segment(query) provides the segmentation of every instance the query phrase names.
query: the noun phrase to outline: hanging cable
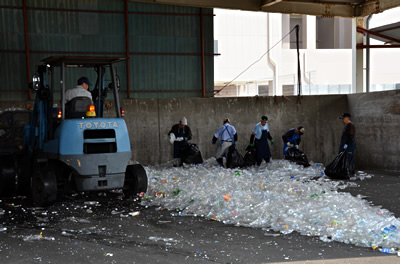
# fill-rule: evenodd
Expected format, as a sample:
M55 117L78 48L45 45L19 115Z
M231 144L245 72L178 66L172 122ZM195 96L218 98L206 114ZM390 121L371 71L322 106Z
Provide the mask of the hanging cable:
M281 42L297 28L295 27L292 29L283 37L269 49L257 60L250 65L244 70L240 73L233 79L221 88L219 91L215 92L214 96L215 95L216 95L222 91L225 88L239 77L250 68L255 64L258 62L267 54L276 46Z

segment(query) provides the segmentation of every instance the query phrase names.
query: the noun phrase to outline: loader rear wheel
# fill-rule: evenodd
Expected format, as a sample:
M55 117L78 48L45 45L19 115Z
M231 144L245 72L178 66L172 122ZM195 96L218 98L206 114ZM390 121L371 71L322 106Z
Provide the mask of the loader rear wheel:
M143 167L139 164L135 164L133 165L128 165L126 169L125 176L125 180L123 190L125 196L129 197L133 195L136 195L142 192L146 192L147 190L147 177L146 172Z
M1 157L0 158L0 197L3 197L12 196L15 194L16 186L16 173L14 165L14 161L12 156L3 156Z
M40 206L49 205L55 202L57 197L57 181L55 171L50 168L38 168L32 177L32 198L35 205Z

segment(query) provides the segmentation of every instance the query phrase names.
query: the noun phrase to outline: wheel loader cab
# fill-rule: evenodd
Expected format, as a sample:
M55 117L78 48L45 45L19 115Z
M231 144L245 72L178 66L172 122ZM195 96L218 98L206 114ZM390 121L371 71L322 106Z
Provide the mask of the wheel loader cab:
M66 119L85 118L87 113L87 107L91 105L92 105L92 101L90 98L86 97L76 97L66 103L65 106L65 117Z

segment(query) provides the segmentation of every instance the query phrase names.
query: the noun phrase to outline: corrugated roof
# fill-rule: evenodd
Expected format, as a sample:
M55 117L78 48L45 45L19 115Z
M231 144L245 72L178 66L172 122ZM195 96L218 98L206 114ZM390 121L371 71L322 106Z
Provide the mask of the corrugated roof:
M395 44L400 44L400 21L396 23L390 24L370 29L372 31L391 38L393 40L390 40L381 36L375 35L370 35L373 39L379 40L386 43Z
M400 6L400 1L396 0L311 0L232 0L228 1L224 0L205 0L201 1L197 0L129 0L134 1L157 3L176 5L191 6L210 8L220 8L235 9L251 11L257 11L283 13L325 16L358 17L363 17L372 14L379 13L388 9Z

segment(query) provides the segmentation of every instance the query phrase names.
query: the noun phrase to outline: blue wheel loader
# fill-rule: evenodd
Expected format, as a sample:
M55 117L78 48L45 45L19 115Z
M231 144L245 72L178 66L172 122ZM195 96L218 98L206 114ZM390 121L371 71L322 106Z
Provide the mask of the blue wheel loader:
M50 204L56 201L58 197L73 190L81 192L102 191L116 189L122 189L126 196L134 196L147 191L147 177L144 168L139 164L131 164L131 147L127 126L123 118L124 112L120 105L118 92L119 88L119 81L114 64L125 60L126 58L104 57L66 56L54 56L42 60L43 64L37 67L37 73L33 77L32 88L36 93L35 102L30 114L30 122L24 126L23 143L13 148L5 150L0 146L0 185L0 195L5 196L29 191L33 201L38 206ZM93 69L97 76L96 83L91 91L92 99L88 97L76 97L66 102L66 86L71 89L75 83L66 83L66 71L73 71L74 76L79 77L79 69L86 71ZM59 93L60 101L53 100L55 93ZM108 93L114 100L105 100ZM106 85L106 76L111 80L110 84ZM111 116L112 108L115 113ZM60 89L55 89L57 84Z

